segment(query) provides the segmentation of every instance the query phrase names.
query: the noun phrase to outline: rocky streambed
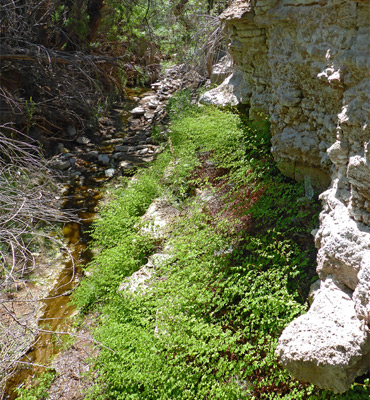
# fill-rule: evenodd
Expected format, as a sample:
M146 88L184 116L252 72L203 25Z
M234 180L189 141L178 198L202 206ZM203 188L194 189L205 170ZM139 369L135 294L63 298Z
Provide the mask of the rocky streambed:
M182 77L182 66L176 66L167 70L162 80L153 84L150 91L127 91L131 96L124 104L116 105L109 116L99 118L98 124L99 128L96 133L80 134L71 126L67 129L71 140L58 144L58 153L50 162L52 168L58 170L65 176L71 178L73 183L83 186L88 178L105 180L117 175L124 175L153 160L155 156L160 150L156 138L152 138L152 125L161 124L167 115L166 106L167 101L175 91L187 84L187 80ZM158 136L165 136L166 132L159 128Z

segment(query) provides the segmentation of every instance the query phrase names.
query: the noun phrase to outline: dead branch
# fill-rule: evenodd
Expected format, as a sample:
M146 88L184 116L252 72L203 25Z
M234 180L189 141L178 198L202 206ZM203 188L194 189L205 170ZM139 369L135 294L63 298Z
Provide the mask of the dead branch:
M14 128L9 123L0 125L0 296L0 388L4 383L10 372L20 361L39 332L36 315L41 303L39 298L33 298L27 293L21 298L15 299L13 293L20 286L25 288L28 275L37 265L35 250L46 241L55 243L59 249L63 247L72 260L72 280L75 273L75 266L72 254L60 240L49 233L55 224L77 220L74 216L62 210L58 205L55 198L57 187L38 148L33 142L31 138Z
M12 121L14 128L40 138L46 150L53 148L53 130L55 126L59 138L67 137L67 127L72 126L77 130L83 130L87 121L94 122L94 111L99 103L104 105L109 90L118 83L109 76L109 69L117 67L117 58L97 56L80 51L78 44L73 44L75 51L65 51L60 48L67 42L72 44L73 40L64 29L65 21L60 12L62 3L58 1L53 2L34 0L14 0L2 2L0 11L0 124ZM55 20L57 14L59 19Z

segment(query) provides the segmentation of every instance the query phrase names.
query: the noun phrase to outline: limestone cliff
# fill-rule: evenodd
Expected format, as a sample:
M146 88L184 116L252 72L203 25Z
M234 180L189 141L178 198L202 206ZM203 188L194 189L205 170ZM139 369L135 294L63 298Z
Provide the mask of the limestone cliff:
M248 105L250 117L255 118L259 112L270 115L272 134L272 151L280 169L287 175L296 179L303 179L322 191L323 209L315 239L318 248L317 269L321 282L308 313L300 317L284 330L277 351L284 365L298 378L338 392L346 391L354 379L370 369L370 339L369 330L370 308L370 42L370 0L237 0L221 15L230 36L230 52L234 61L234 73L219 87L205 94L202 101L221 104L241 102Z

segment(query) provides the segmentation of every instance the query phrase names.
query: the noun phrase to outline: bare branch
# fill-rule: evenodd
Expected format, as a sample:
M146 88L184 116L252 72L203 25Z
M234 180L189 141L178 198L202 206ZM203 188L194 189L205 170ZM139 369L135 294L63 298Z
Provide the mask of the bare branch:
M28 275L37 265L34 252L38 245L47 241L55 243L59 249L64 247L65 253L71 258L72 277L62 287L69 284L75 275L75 261L72 253L63 242L49 233L55 224L77 220L74 216L62 210L58 205L55 196L57 186L42 156L30 137L13 128L11 124L2 124L0 128L0 296L0 389L7 378L9 373L16 365L24 362L20 361L38 334L39 330L36 317L37 311L40 307L40 298L33 298L26 292L22 298L14 298L13 291L20 286L25 288Z

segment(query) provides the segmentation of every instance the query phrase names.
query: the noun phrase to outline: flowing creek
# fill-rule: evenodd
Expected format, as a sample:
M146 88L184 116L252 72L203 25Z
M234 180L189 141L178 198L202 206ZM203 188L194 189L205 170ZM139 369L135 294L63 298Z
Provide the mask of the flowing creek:
M160 134L166 136L166 129L161 125L167 115L166 108L167 101L175 91L191 84L196 86L200 82L195 82L193 77L184 78L183 65L170 67L166 70L162 80L152 85L153 92L147 89L127 90L127 97L124 103L113 109L109 117L100 118L98 133L76 137L76 131L71 127L72 136L69 145L58 144L59 154L53 158L53 166L65 176L69 186L65 198L65 208L74 210L83 223L79 224L72 222L65 225L63 232L74 262L67 260L56 284L43 302L42 315L39 319L39 328L49 332L41 332L32 346L22 360L22 364L8 381L3 399L12 400L17 397L14 389L22 385L45 368L37 365L50 366L52 360L61 350L60 341L56 340L60 335L52 332L66 333L72 329L71 317L76 311L70 300L70 294L83 276L83 266L91 260L92 254L88 247L89 238L88 229L96 215L96 210L103 193L105 185L112 177L123 175L132 176L137 166L147 165L161 149L151 138L151 129L154 124L163 128Z
M129 159L130 167L128 171L109 168L103 157L108 154L112 155L114 145L122 144L127 136L131 136L130 144L138 144L137 140L149 135L148 124L140 128L130 132L127 128L130 118L130 112L137 103L138 98L129 98L124 105L123 109L115 109L114 121L115 129L110 128L111 134L95 147L103 161L101 164L88 162L81 157L80 163L69 171L69 183L66 191L64 208L75 212L81 220L81 223L71 222L64 225L63 234L68 245L70 255L66 254L66 261L54 287L49 292L47 298L43 300L42 315L38 320L39 328L47 332L40 332L32 346L21 361L20 366L12 377L8 380L3 399L12 400L18 398L14 389L21 386L39 372L45 370L44 366L48 366L53 357L61 350L60 341L55 338L71 331L72 317L76 310L70 299L70 294L83 276L83 266L91 260L92 254L88 246L90 238L88 229L96 216L96 210L105 185L112 177L118 173L122 175L131 174L133 167L144 164L153 158L135 157L135 154L125 154L125 159ZM82 150L84 152L91 151L91 147ZM78 171L78 166L82 166L82 172ZM143 149L143 144L138 151ZM112 163L108 166L112 168ZM51 332L61 332L57 334ZM150 140L146 141L150 144Z
M73 289L78 283L82 276L82 266L86 264L91 258L91 253L87 246L89 238L87 231L95 215L93 211L96 206L100 196L99 189L92 191L89 189L83 192L86 193L85 202L87 209L90 209L90 219L84 219L80 225L74 222L66 224L63 229L63 233L68 244L70 255L68 255L69 260L65 262L56 284L49 293L47 298L43 302L43 311L42 315L39 319L39 328L46 331L57 332L69 332L71 328L71 321L70 317L75 313L75 307L70 301L70 295ZM37 373L46 370L39 365L50 365L53 356L59 352L60 346L53 333L41 332L37 337L35 342L21 361L30 364L35 364L31 366L20 367L8 382L5 394L5 399L13 400L17 397L13 389L23 384ZM84 193L77 187L71 186L69 191L71 196L71 200L67 202L69 210L73 206L76 210L77 204L75 203L76 193ZM85 209L77 214L86 213Z

